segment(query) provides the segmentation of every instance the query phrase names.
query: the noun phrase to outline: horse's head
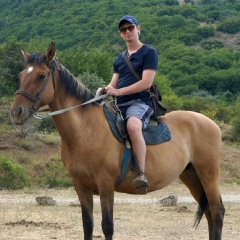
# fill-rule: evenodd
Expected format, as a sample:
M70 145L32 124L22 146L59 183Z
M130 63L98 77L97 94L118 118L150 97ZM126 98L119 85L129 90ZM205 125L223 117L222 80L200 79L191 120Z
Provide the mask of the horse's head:
M11 115L12 119L15 124L23 124L27 118L40 108L50 103L54 96L54 92L56 83L55 74L54 63L54 59L56 48L54 44L52 43L45 54L30 54L26 51L22 51L24 57L26 62L26 68L21 72L19 76L20 80L20 88L16 93L16 97L11 107Z

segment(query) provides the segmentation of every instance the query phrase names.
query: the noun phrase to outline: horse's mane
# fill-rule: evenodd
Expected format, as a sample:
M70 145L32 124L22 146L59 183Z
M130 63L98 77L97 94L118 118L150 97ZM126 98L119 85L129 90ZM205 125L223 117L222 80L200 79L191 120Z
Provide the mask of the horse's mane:
M57 70L59 70L60 76L60 81L61 87L62 85L65 90L65 95L66 99L69 96L73 96L79 99L83 102L85 102L93 98L94 94L89 90L81 83L77 81L75 77L62 65L60 64L56 58L55 57L52 61L52 62ZM37 53L33 53L27 58L25 62L26 64L33 63L38 64L38 65L43 63L47 65L49 65L46 59L46 55L45 54Z

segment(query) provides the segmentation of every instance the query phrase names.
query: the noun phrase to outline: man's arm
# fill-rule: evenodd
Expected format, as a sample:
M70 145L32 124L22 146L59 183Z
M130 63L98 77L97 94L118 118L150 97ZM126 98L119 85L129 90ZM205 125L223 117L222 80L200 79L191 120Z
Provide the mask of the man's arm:
M117 83L116 79L115 81L114 74L110 83L105 89L109 95L118 96L132 94L136 93L149 89L153 82L156 72L155 70L151 69L148 69L144 70L142 75L142 79L135 83L127 87L124 87L120 89L116 89ZM117 77L117 81L119 76L119 74Z

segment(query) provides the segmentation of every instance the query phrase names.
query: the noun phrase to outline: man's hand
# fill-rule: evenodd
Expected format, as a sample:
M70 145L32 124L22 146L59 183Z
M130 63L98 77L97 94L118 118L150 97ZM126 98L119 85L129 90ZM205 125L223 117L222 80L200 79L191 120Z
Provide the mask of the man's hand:
M96 92L96 96L99 96L107 93L105 88L98 88Z
M105 88L106 93L112 96L120 96L120 92L119 89L117 89L113 87L110 86Z

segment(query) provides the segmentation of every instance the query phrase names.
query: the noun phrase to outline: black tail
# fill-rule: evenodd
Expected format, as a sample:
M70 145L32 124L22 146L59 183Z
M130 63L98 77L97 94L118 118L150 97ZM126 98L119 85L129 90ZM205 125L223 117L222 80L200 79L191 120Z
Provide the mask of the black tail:
M197 228L203 216L204 212L209 210L209 205L207 197L205 192L203 188L202 190L202 194L201 195L199 204L198 209L195 216L195 221L193 225L193 227Z

